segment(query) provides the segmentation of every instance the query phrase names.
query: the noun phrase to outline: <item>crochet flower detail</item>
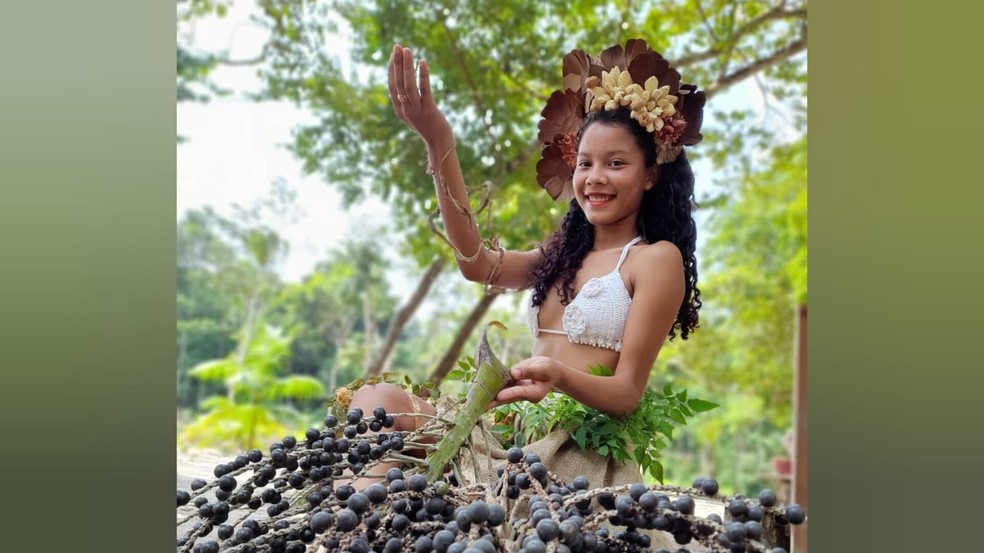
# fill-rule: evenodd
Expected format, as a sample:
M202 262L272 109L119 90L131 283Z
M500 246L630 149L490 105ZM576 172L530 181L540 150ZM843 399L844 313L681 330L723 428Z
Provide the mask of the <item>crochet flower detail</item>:
M594 278L586 283L581 289L580 294L586 297L594 297L598 295L602 292L604 287L600 279Z
M562 319L563 326L569 337L578 337L586 330L586 317L578 305L569 305L565 310Z

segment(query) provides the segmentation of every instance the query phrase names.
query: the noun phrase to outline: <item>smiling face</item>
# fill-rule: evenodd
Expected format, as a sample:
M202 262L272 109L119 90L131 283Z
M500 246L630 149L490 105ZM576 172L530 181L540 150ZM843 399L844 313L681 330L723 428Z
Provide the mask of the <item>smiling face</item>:
M605 122L597 122L590 125L582 134L573 180L575 196L590 223L598 230L610 231L621 235L634 236L643 193L655 186L656 166L647 167L645 157L631 131L621 124Z

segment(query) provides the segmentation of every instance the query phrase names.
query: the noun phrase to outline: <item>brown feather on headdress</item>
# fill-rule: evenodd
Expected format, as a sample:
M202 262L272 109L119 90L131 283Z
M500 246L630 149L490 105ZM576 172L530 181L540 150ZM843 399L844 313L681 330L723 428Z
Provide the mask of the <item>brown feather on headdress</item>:
M539 130L538 139L545 144L551 144L561 135L577 136L583 123L584 113L581 107L582 102L578 94L572 90L554 91L541 113L541 120L538 126Z
M579 92L583 90L585 79L589 76L590 62L587 55L583 51L575 50L565 55L563 59L563 69L564 89Z
M566 163L560 150L559 146L551 145L544 149L541 159L537 163L536 167L537 173L537 181L550 195L554 200L567 201L573 198L573 189L571 185L571 180L573 176L573 169Z

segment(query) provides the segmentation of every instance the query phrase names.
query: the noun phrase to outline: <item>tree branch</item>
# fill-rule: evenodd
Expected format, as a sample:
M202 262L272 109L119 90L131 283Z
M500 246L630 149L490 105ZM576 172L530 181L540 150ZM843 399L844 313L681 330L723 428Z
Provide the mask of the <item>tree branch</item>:
M266 60L266 49L258 57L238 60L218 58L217 63L228 66L245 66L256 65Z
M503 76L516 86L516 88L543 103L546 103L549 97L539 93L531 89L524 83L518 80L508 71L506 67L501 67L500 70Z
M700 0L692 0L701 18L703 26L707 32L715 42L720 42L721 40L717 35L714 30L709 21L707 16L702 7Z
M432 370L429 380L435 383L440 383L452 368L460 357L461 351L472 332L500 292L493 289L485 291L483 296L473 307L468 316L459 329L453 342L448 348L436 367Z
M726 75L731 63L731 59L739 40L735 38L735 29L736 19L735 14L737 10L736 4L731 4L732 8L729 14L730 18L729 31L729 39L723 55L723 60L717 79L719 79Z
M779 19L805 19L807 15L807 9L783 10L782 3L746 23L737 29L730 37L730 42L736 43L742 38L767 23ZM724 53L722 48L713 47L701 52L685 54L674 61L674 66L680 68L702 62Z
M384 365L389 357L401 332L424 298L426 294L445 266L445 259L438 257L433 260L418 283L416 288L408 300L397 312L390 323L387 335L381 348L377 351L371 364L366 368L364 378L380 374Z
M711 86L705 90L707 100L753 74L766 70L807 49L807 38L804 36L769 56L755 61L719 79Z

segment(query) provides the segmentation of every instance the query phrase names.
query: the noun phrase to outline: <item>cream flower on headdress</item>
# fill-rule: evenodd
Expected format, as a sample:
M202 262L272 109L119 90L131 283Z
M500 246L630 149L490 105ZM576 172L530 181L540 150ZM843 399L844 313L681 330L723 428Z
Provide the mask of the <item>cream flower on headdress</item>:
M603 72L600 82L600 86L595 86L590 89L594 97L590 105L589 111L596 111L600 109L609 110L630 104L630 87L633 83L629 71L622 71L616 66L609 71ZM594 84L595 80L589 79L590 84Z
M661 130L664 124L664 119L673 116L676 112L675 105L679 98L669 93L670 89L667 85L660 87L657 77L653 76L648 78L645 83L645 89L636 84L630 85L628 97L630 98L631 116L650 132L655 132Z

